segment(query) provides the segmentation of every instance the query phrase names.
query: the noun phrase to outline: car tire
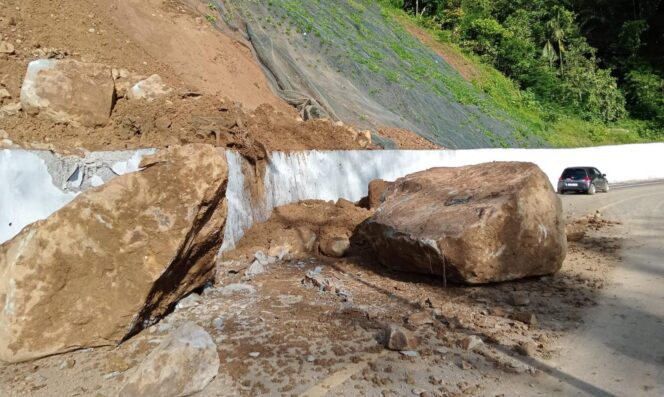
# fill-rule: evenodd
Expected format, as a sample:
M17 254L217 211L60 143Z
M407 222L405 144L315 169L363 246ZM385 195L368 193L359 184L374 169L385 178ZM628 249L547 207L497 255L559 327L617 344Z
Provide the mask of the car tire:
M560 195L564 195L565 193L565 191L563 190L558 190L557 194L558 193Z
M607 183L604 190L603 191L604 193L608 193L610 189L609 184Z
M591 184L588 189L587 192L588 195L594 195L596 192L596 188L594 184Z

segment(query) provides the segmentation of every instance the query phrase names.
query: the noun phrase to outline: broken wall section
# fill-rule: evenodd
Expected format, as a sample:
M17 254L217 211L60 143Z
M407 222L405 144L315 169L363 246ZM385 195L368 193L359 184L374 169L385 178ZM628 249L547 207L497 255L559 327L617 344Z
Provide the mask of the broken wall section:
M94 152L81 156L64 156L48 151L2 149L0 153L0 180L2 184L0 191L0 244L12 238L30 223L46 218L75 198L77 194L88 189L100 186L114 177L138 170L138 166L143 156L154 153L155 149L145 149L134 151Z

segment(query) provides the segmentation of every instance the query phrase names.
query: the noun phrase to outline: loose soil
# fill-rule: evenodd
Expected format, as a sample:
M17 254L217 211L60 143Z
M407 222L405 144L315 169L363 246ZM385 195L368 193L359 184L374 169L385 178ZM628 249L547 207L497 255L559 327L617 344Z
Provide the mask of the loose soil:
M204 18L206 4L193 1L161 0L115 0L111 2L71 1L48 2L33 0L7 0L2 4L3 12L0 16L0 39L13 43L17 51L12 55L0 55L0 88L5 87L12 97L0 101L0 106L18 102L25 71L29 62L41 58L71 59L100 63L143 76L160 75L168 86L174 89L173 95L150 103L118 99L108 124L100 128L88 128L56 123L20 112L16 115L0 116L0 129L18 147L74 152L81 150L111 150L169 146L194 142L205 142L242 150L245 154L276 150L335 149L371 149L356 142L356 133L349 127L340 126L325 120L298 122L297 112L272 93L248 42L228 29L223 33ZM404 131L399 134L400 148L424 148L414 133Z
M217 343L222 364L219 375L199 396L262 395L299 395L322 396L329 385L337 385L328 395L410 395L412 391L427 391L433 395L492 395L484 386L488 380L510 382L520 376L535 376L539 371L531 360L557 355L556 339L581 324L583 309L595 305L596 292L603 287L608 270L617 263L620 241L609 228L590 229L580 242L572 242L563 269L557 275L484 286L451 286L443 288L441 279L389 272L361 253L341 259L313 256L287 259L268 266L267 272L249 279L232 267L220 268L217 284L203 290L201 304L178 310L117 348L88 349L22 364L0 366L0 394L10 396L90 395L111 396L117 393L128 373L173 329L187 321L193 321L205 328ZM336 215L330 224L348 230L367 213L352 211L347 203L304 202L278 209L268 222L252 229L240 246L267 249L271 238L293 225L325 226L324 217ZM403 324L421 340L415 357L383 349L383 328L390 323ZM306 283L308 273L314 271L349 292L344 297ZM485 342L473 350L464 350L463 343L471 334L479 337ZM431 324L416 325L407 319L415 313L424 313ZM254 288L254 292L233 292L228 285L242 283ZM520 312L534 315L538 322L529 324L517 319ZM516 293L527 298L527 302L515 305L514 297Z

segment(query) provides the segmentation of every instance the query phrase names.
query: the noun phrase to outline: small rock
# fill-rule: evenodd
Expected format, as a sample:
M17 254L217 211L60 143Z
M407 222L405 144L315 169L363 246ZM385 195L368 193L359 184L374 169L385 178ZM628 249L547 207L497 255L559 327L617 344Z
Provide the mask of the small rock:
M407 320L408 324L410 324L414 326L419 326L427 324L433 324L434 322L431 313L426 311L422 311L422 312L415 313L409 316Z
M359 132L355 138L356 141L362 148L366 148L370 146L372 142L371 132L368 130L364 130Z
M201 300L201 296L195 293L192 293L178 302L176 305L175 310L181 310L187 308L193 307L199 305Z
M449 349L445 347L438 347L437 349L436 347L436 352L440 354L445 354L449 353Z
M260 352L250 352L249 355L250 357L255 358L259 357L260 356Z
M14 46L10 43L5 41L0 41L0 54L5 54L10 55L14 54L15 50Z
M128 98L134 100L141 99L149 101L152 101L160 97L168 95L171 91L162 81L161 77L155 74L145 79L140 81L133 86L129 91L127 95Z
M219 293L224 296L227 296L235 294L253 294L256 292L254 287L250 285L246 284L238 283L233 283L235 284L230 284L220 288Z
M277 259L276 257L271 257L273 256L266 255L261 251L257 251L254 255L255 260L259 262L261 265L266 266L276 263Z
M224 327L224 318L220 317L217 317L219 318L214 319L212 323L214 328L217 330L222 330Z
M494 316L503 317L506 315L506 311L501 307L494 307L489 310L489 313Z
M410 350L403 350L405 351L400 351L400 355L401 354L408 357L417 357L418 355L418 353L414 351Z
M525 306L530 304L530 300L528 296L524 293L522 292L514 292L511 297L511 303L515 306Z
M350 247L350 241L347 237L343 236L334 236L330 237L326 236L321 238L320 245L320 250L323 255L330 257L337 258L341 258L346 255L347 252Z
M463 339L461 343L461 347L466 350L471 351L482 345L484 343L481 338L475 335L471 335Z
M76 363L76 360L72 358L70 358L65 360L64 360L59 367L59 369L70 369L74 367Z
M0 102L5 99L7 99L11 98L11 95L8 90L4 88L0 88Z
M251 277L264 273L266 270L264 265L258 260L254 260L247 270L245 272L245 276L250 277Z
M18 103L14 103L6 105L0 108L0 116L4 115L11 116L16 115L22 110L22 106L20 102L16 102Z
M290 253L292 250L292 246L289 244L285 244L283 245L271 246L268 251L268 256L275 257L280 261L289 258Z
M537 354L537 345L533 342L526 342L517 346L517 351L524 356L533 357Z
M315 357L312 355L308 355L305 360L310 363L314 362L315 361Z
M390 324L386 329L386 347L391 350L401 351L412 350L418 346L418 341L412 333L400 326L394 324Z
M464 360L462 360L460 364L460 368L464 370L469 370L473 368L473 366L468 362Z
M220 364L217 348L209 334L205 330L189 321L168 336L145 359L129 376L126 383L120 392L119 397L166 396L188 396L203 390L218 373Z
M155 126L159 129L161 130L165 130L171 127L172 123L170 119L169 118L165 116L161 116L155 120Z
M513 314L513 318L516 320L530 325L536 325L538 321L535 314L528 312L521 312Z

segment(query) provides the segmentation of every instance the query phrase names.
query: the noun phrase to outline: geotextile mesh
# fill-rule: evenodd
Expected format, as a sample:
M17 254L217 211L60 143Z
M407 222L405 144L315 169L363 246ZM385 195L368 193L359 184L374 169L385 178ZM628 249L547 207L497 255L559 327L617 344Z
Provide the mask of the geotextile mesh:
M376 3L368 0L343 0L333 1L311 0L213 0L208 4L230 28L240 30L250 41L276 93L289 103L298 108L305 119L326 117L374 130L383 127L396 127L408 129L433 142L449 148L468 148L506 146L517 146L514 122L498 109L492 107L481 92L463 78L442 58L407 32ZM386 139L383 146L392 146Z

